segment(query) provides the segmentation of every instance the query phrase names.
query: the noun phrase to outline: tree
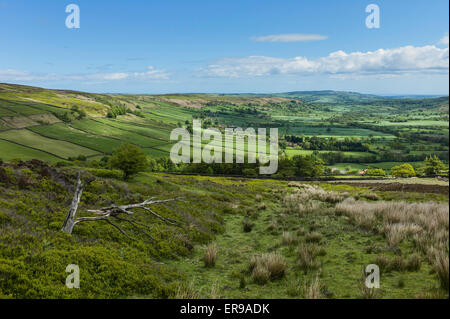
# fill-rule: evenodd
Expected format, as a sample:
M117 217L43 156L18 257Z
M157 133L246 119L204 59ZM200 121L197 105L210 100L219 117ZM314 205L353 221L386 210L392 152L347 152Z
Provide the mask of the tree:
M368 168L365 175L372 176L385 176L386 174L384 170L380 168Z
M299 177L317 177L323 175L324 163L320 158L312 156L303 156L297 155L293 157L294 164L295 162L296 171L295 175Z
M177 198L174 199L158 200L151 198L141 203L117 206L116 204L108 207L104 207L100 209L87 210L96 216L84 217L76 217L77 211L83 191L83 184L81 180L81 174L78 172L76 188L72 202L62 227L62 231L71 234L75 225L82 222L95 221L105 221L118 230L124 235L130 239L134 239L118 224L113 223L112 220L129 223L133 228L146 235L153 241L156 241L147 231L151 230L151 226L131 218L134 214L133 210L140 209L145 211L152 216L164 222L169 225L180 226L176 220L162 216L154 211L148 206L158 204L163 204L178 200Z
M147 168L148 164L147 157L145 153L137 146L129 143L125 143L120 146L110 157L108 163L110 168L122 170L124 173L126 179L135 174Z
M428 157L424 160L425 166L421 168L424 174L427 175L437 175L441 173L444 169L445 171L446 167L440 160L436 155L433 155Z
M392 167L390 171L390 174L395 177L412 177L416 176L416 173L412 165L406 163L404 164L400 164L402 165Z

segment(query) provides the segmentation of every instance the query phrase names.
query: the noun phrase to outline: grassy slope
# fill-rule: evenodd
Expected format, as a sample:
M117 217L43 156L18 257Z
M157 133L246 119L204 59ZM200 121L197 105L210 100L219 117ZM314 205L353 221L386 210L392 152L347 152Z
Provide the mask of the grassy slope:
M323 293L322 298L326 296L334 298L362 298L358 286L363 267L373 262L377 254L365 252L369 246L386 246L384 237L360 229L350 224L345 216L336 217L325 209L320 212L298 218L289 218L283 212L282 205L273 194L285 188L285 183L271 185L265 181L254 181L248 180L231 182L225 179L213 178L199 178L217 184L223 183L257 190L257 194L263 194L262 199L267 205L266 209L257 208L256 203L249 207L243 205L236 207L240 213L225 215L225 234L219 234L214 242L218 251L218 260L214 268L205 268L202 260L207 246L197 246L189 260L180 260L169 263L175 269L180 269L188 274L193 287L200 295L207 296L211 293L211 287L215 287L214 292L218 296L226 298L303 298L302 289L319 273ZM432 274L430 265L424 264L418 272L394 272L382 276L382 289L379 297L388 298L414 298L435 290L438 285L435 274ZM322 264L321 270L305 274L297 265L297 253L298 243L291 246L283 246L280 238L284 230L295 234L301 232L298 241L305 242L305 232L314 231L322 233L323 239L320 245L326 249L326 255L319 258ZM252 256L268 252L278 252L284 257L288 264L287 274L285 278L261 286L253 281L248 269ZM326 185L327 189L350 192L354 194L362 194L371 191L367 188L361 188ZM251 219L255 226L251 232L245 233L242 227L242 221L248 210L255 216ZM403 243L401 247L404 255L412 254L414 249L410 243ZM417 198L415 194L396 196L412 202ZM274 222L279 226L274 230L269 230L268 226ZM245 288L240 287L240 282L243 275L246 283ZM439 200L449 200L444 195ZM390 251L389 256L394 257L394 253ZM389 195L378 192L379 196ZM273 187L274 193L268 190ZM406 284L400 287L399 282Z
M288 98L282 98L265 95L216 95L212 94L170 95L104 95L70 91L52 90L9 84L0 84L0 131L11 139L12 129L28 129L52 139L49 143L34 141L29 145L29 133L19 132L14 141L64 158L75 153L94 155L79 146L95 150L103 154L110 154L121 142L131 142L145 148L148 154L155 157L168 156L172 144L169 140L170 131L180 123L191 120L195 117L218 119L221 125L264 127L275 125L280 128L279 133L314 135L325 137L331 136L340 139L348 137L366 137L373 136L376 152L380 151L382 146L388 150L394 148L387 143L395 138L392 134L353 126L343 123L333 124L342 116L351 114L351 121L385 127L384 123L391 123L394 129L428 135L441 135L448 138L448 132L442 124L448 111L446 98L422 100L415 100L376 99L372 96L341 92L296 92L284 95ZM418 140L416 143L402 142L405 148L411 148L410 153L415 155L439 154L444 156L449 149L444 143L432 143ZM53 114L60 117L74 107L78 107L87 112L88 118L80 121L74 120L70 125L65 123L50 124L60 121ZM140 111L142 118L132 114L122 115L115 119L109 119L104 117L108 110L118 106L125 106L131 111ZM16 158L24 155L30 158L35 152L31 147L27 155L26 149L9 147L8 154L0 153L0 158ZM62 141L74 149L55 154L54 139ZM241 112L246 108L259 110L257 115ZM314 104L308 104L298 100L299 96L311 100ZM414 107L412 112L403 112L405 105ZM363 154L349 153L347 155L358 157ZM425 105L426 113L419 109L420 105ZM327 101L328 109L319 104ZM288 152L296 155L297 150ZM402 122L396 121L401 117Z
M87 209L116 204L136 202L152 196L160 198L182 197L182 201L155 207L156 212L180 221L181 228L168 226L158 222L148 231L157 241L151 243L147 237L123 222L117 223L138 240L129 240L108 224L99 222L78 224L72 237L61 233L60 228L72 196L71 189L75 182L76 169L57 169L38 164L3 165L0 175L0 296L36 298L89 298L146 297L155 298L178 297L190 292L194 297L267 298L303 298L302 289L318 272L305 273L297 267L297 244L289 246L280 245L283 230L298 234L298 240L303 243L309 230L322 234L321 246L326 250L325 256L319 258L322 263L320 279L324 296L339 298L357 298L361 295L357 288L362 266L373 261L380 252L366 253L369 246L387 247L385 240L381 235L359 229L342 216L336 216L326 207L316 213L298 217L286 215L282 201L285 193L291 191L283 181L182 176L158 173L143 173L128 182L95 177L95 169L82 174L86 184L79 212L80 216L88 216ZM382 276L382 291L380 297L404 298L423 296L429 293L440 296L436 275L423 257L420 271L392 272ZM271 251L281 253L288 265L286 277L261 286L254 283L247 270L251 257L255 254ZM436 200L447 202L449 196L391 192L376 192L379 197L391 200L420 201ZM70 263L78 263L82 272L81 288L72 290L64 288L65 268ZM218 247L218 260L215 268L204 268L202 259L206 244L212 240ZM325 189L358 196L372 191L367 188L322 184ZM399 246L405 259L415 250L410 242L406 241ZM250 234L242 231L242 222L246 215L255 225ZM141 212L135 212L139 221L154 224L154 219ZM242 274L246 282L246 288L239 287ZM277 225L273 230L267 230L272 221ZM394 251L385 251L383 255L394 256ZM18 184L21 176L27 178Z

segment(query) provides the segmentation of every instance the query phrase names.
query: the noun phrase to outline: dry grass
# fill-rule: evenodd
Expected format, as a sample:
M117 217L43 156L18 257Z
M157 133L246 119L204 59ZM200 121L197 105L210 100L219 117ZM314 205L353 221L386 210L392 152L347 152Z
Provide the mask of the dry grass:
M194 289L194 285L192 281L189 285L183 284L178 285L178 288L176 294L172 297L175 299L201 299L201 294L197 291Z
M416 203L377 201L379 202L356 201L351 197L337 204L335 208L335 214L347 216L352 223L360 227L381 232L385 236L388 247L395 247L405 240L411 240L419 252L423 253L434 267L443 288L447 290L449 285L448 278L449 222L449 207L447 203L426 202ZM389 260L384 256L379 256L375 263L386 271L396 270L403 271L418 271L421 266L421 258L417 255L413 255L407 260L399 257Z
M207 247L204 257L204 263L205 267L214 267L216 263L217 257L217 247L213 244L212 244Z
M378 195L375 193L365 193L360 196L366 199L374 201L378 201L380 199Z
M253 269L252 273L252 277L255 282L262 285L267 283L269 281L270 277L270 273L268 269L263 265L259 264Z
M371 203L363 201L359 201L349 198L342 202L337 204L335 212L339 215L345 215L355 224L362 227L381 231L386 237L389 246L394 246L398 244L403 240L408 239L413 241L416 246L432 260L435 260L435 251L446 252L448 257L449 225L449 209L448 204L431 202L421 203L391 202L380 201L375 203Z
M306 184L302 184L295 182L290 182L288 186L295 187L294 191L290 194L286 195L283 200L287 213L302 215L316 211L322 207L321 202L336 203L344 200L345 196L334 192L328 192L317 186L313 185Z
M282 244L286 246L290 246L297 243L298 241L298 239L296 235L290 232L283 232L282 237Z
M316 232L313 232L306 234L305 239L306 242L313 243L319 243L322 239L322 235L320 233Z
M258 283L263 284L269 279L274 280L282 278L285 274L287 269L287 264L284 260L282 256L276 253L269 253L257 256L253 256L250 262L250 271L251 269L253 279Z
M366 285L366 279L365 272L363 269L361 278L358 282L358 284L361 295L363 299L376 299L378 296L378 292L377 288L368 288Z
M442 253L436 256L436 259L434 265L436 271L441 284L441 287L447 291L448 293L449 289L449 256Z
M322 255L322 256L326 253L325 250L317 245L306 244L300 245L298 252L298 262L299 268L303 270L305 273L319 269L321 265L320 261L316 261L316 257Z
M421 267L422 262L420 256L417 254L413 254L407 259L400 256L396 256L392 258L390 258L384 255L378 255L373 263L379 266L381 272L385 272L398 271L402 272L407 271L419 271Z
M318 276L317 276L309 282L309 284L304 286L303 290L303 294L304 298L309 299L318 299L322 298L321 289L321 285L320 280Z

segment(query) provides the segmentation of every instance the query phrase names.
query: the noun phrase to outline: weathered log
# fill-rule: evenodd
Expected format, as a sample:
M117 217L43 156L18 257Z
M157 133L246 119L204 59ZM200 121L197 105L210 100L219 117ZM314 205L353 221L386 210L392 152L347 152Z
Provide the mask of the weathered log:
M154 204L161 204L177 200L179 198L163 200L158 200L151 198L141 203L117 206L115 205L98 209L87 210L97 216L83 217L76 218L76 214L81 197L83 186L80 178L80 174L78 174L77 181L77 185L72 203L62 228L64 232L71 234L75 225L82 222L103 220L107 222L122 233L122 234L131 239L134 239L126 233L121 227L111 221L112 218L126 222L133 226L133 227L146 235L152 240L155 240L150 234L143 229L144 228L151 229L150 225L144 224L132 219L121 217L122 214L131 216L135 213L129 210L139 208L144 210L160 220L170 225L176 226L180 226L177 221L160 215L156 213L147 206Z
M71 234L74 226L75 224L75 218L76 214L83 190L83 185L81 181L80 174L81 173L78 173L77 178L77 183L73 199L69 210L63 225L62 228L63 231L69 234Z

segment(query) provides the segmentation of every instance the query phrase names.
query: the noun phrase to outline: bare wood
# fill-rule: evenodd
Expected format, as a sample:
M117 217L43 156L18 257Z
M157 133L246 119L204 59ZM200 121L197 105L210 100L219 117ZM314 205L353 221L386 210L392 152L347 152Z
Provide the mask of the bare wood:
M77 184L74 196L70 207L62 228L63 231L69 234L71 234L74 226L75 224L75 218L76 214L83 190L83 187L80 176L80 173L78 173L77 178Z
M83 217L75 218L79 203L81 198L83 187L80 176L78 172L77 184L73 200L62 228L64 232L71 234L73 229L76 224L83 222L104 220L122 233L122 234L131 239L134 239L126 233L122 228L111 221L111 218L127 222L154 241L155 239L147 232L140 227L151 229L149 225L141 223L135 220L119 216L123 214L131 216L135 213L129 210L139 208L144 210L160 220L170 225L180 226L176 220L164 217L156 213L147 206L154 204L162 204L178 200L178 198L162 200L157 200L153 198L148 199L141 203L138 203L118 206L114 205L97 209L86 210L96 215L97 216Z

